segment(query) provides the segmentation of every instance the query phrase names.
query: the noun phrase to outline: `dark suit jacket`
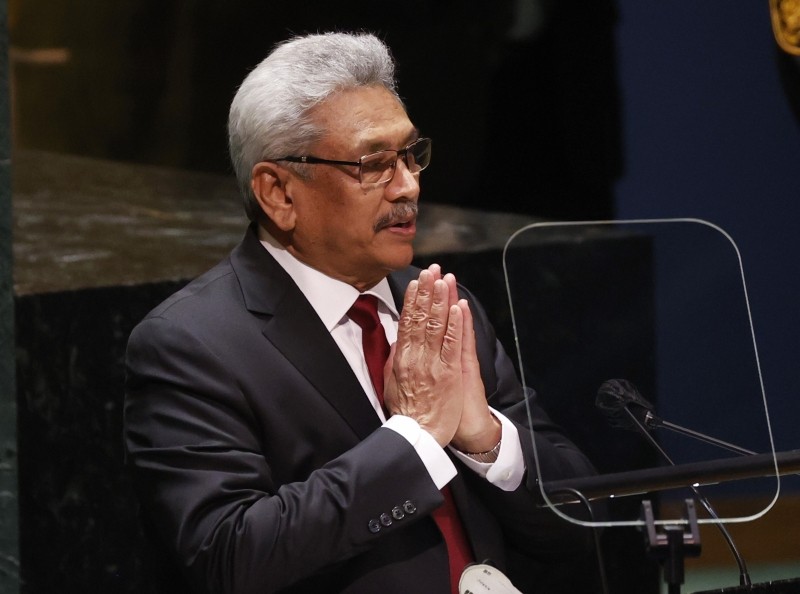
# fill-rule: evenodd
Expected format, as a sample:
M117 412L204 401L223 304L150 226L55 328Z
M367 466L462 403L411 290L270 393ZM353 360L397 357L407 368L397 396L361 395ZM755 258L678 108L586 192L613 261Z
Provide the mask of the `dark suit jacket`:
M166 552L161 560L180 568L192 591L265 594L271 592L448 593L446 547L429 515L443 500L412 447L392 430L382 428L360 385L331 336L293 281L260 244L253 227L224 261L158 306L134 329L128 345L125 420L126 457L139 490L145 519ZM517 423L529 471L525 483L514 492L503 492L462 466L451 485L477 560L487 559L504 569L508 553L546 559L570 553L575 545L585 543L581 533L546 509L537 508L532 442L520 384L481 307L473 303L482 375L490 404ZM534 405L537 447L541 462L553 477L589 474L592 466ZM389 276L399 310L406 284L419 273L412 268ZM392 523L372 532L368 524L385 513L393 517Z

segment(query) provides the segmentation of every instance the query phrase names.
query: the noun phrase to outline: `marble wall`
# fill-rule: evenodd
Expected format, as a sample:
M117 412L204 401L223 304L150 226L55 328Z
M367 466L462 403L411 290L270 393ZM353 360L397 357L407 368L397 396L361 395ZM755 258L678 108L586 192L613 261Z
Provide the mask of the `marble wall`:
M22 563L23 592L64 592L145 593L152 590L151 576L144 564L146 544L140 533L131 481L123 469L122 418L123 388L123 361L126 337L150 307L178 288L181 283L162 282L135 286L69 290L20 296L16 300L17 338L17 386L18 390L20 547Z

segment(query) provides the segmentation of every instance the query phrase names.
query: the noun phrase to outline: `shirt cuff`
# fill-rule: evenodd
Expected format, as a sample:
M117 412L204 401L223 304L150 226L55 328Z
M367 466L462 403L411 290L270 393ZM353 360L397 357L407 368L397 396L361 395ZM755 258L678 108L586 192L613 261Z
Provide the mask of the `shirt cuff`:
M505 491L512 491L518 488L524 476L525 465L517 428L512 422L499 412L490 408L492 415L500 421L502 430L501 439L502 443L496 461L492 463L481 463L452 447L450 449L466 466L492 484Z
M427 470L437 489L441 489L457 475L457 469L444 450L428 432L422 429L414 419L401 415L393 415L384 423L383 427L393 430L406 439L414 448Z

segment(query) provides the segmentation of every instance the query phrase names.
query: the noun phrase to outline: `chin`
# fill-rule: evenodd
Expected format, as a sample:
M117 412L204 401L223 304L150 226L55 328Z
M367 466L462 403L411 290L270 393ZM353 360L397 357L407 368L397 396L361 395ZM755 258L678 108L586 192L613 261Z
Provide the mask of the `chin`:
M403 254L398 257L397 262L398 266L394 269L399 269L408 267L412 262L414 254L413 246L409 246L407 250Z
M383 261L384 268L390 272L402 269L407 267L411 264L414 253L410 246L409 249L402 252L398 251L382 259Z

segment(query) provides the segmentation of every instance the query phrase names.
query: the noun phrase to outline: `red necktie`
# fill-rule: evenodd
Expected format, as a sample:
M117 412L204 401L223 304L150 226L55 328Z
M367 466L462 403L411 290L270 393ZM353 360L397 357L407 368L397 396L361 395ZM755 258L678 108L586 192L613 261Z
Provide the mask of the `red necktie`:
M384 329L379 319L377 309L378 300L376 296L361 294L348 312L348 316L362 328L362 346L370 377L382 407L383 405L384 377L383 369L390 351L390 347L386 338Z
M370 377L382 407L384 380L383 369L390 350L383 327L377 313L377 296L361 294L348 312L348 317L362 327L362 345ZM450 573L451 589L452 594L458 594L458 582L465 567L473 561L472 553L449 487L445 486L441 491L445 499L444 504L435 510L432 515L444 537L448 552Z

